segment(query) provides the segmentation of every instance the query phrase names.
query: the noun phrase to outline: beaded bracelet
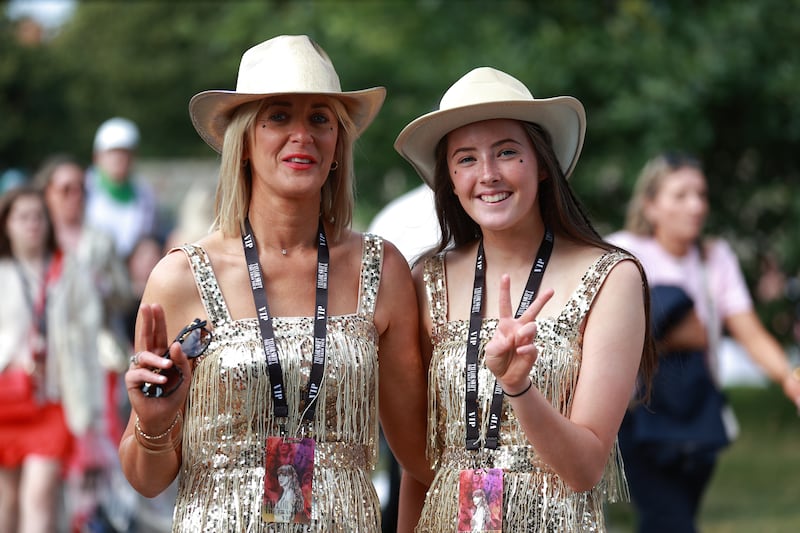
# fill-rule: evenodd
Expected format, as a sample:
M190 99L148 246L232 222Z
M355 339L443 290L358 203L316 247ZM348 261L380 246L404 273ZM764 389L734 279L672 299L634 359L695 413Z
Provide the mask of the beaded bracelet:
M515 398L519 397L523 395L531 389L532 385L532 380L529 380L529 384L525 389L518 393L514 394L510 394L504 391L503 392L504 395L510 398Z

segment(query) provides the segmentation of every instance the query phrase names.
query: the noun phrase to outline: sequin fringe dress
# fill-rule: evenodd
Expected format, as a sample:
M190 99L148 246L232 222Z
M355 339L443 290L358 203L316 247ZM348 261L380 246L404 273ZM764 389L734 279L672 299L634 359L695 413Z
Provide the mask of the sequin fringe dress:
M364 235L358 311L352 315L329 316L327 328L327 356L324 381L318 397L320 404L313 422L300 423L313 350L313 325L311 317L272 319L284 376L290 413L286 427L287 435L316 438L312 515L309 525L264 523L260 515L264 494L266 437L280 435L279 425L273 414L268 371L256 318L232 321L207 255L202 248L188 245L181 248L188 256L215 337L205 354L197 359L186 409L182 449L182 464L172 532L292 532L375 533L380 531L380 505L369 475L376 461L378 442L377 384L378 372L378 334L372 322L382 266L383 243L378 237Z
M603 502L627 499L628 495L618 447L615 443L601 480L592 490L576 493L540 459L528 441L509 404L504 401L499 446L494 450L484 449L469 451L465 449L465 359L469 321L465 320L448 321L447 290L444 256L440 254L427 260L424 266L424 277L433 326L433 352L429 372L429 411L428 456L437 473L427 495L421 519L416 529L418 533L457 532L459 516L459 472L466 469L503 468L503 533L566 532L604 532ZM558 317L537 320L538 331L535 343L540 351L531 373L533 383L563 415L569 416L581 365L582 345L582 326L594 298L610 270L618 263L632 257L615 251L606 253L585 272L579 285ZM497 319L483 319L480 333L479 404L481 439L485 438L494 377L483 363L483 349L495 330Z

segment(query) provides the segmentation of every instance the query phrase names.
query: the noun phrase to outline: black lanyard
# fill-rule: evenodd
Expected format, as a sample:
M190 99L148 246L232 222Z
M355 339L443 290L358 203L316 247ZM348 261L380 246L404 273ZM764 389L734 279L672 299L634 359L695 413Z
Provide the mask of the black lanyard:
M478 361L482 315L483 294L485 289L485 272L486 264L482 238L478 245L470 317L465 366L466 391L465 396L466 444L468 450L480 449L478 421L477 417L478 407ZM554 238L552 232L545 228L545 234L538 250L536 259L531 269L515 318L519 318L534 300L552 251ZM484 447L490 449L498 448L503 395L502 389L495 380Z
M264 350L267 362L271 386L274 414L278 418L288 418L288 406L285 394L283 374L268 306L267 297L252 228L247 217L245 223L246 233L242 238L260 330ZM312 365L306 397L306 408L304 414L306 420L313 420L316 407L316 400L323 381L326 355L326 333L328 290L329 252L322 221L320 218L318 230L319 237L316 282L316 293L313 335L314 345Z

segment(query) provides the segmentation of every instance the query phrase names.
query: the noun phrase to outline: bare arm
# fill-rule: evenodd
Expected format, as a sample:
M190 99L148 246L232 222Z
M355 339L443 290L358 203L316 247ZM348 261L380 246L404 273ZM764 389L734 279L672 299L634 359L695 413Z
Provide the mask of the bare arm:
M554 469L568 485L577 491L589 490L600 480L632 392L643 348L645 325L642 279L636 265L625 260L615 267L608 276L589 313L584 334L582 362L570 417L564 417L534 386L517 398L508 398L527 437L541 458ZM532 343L536 332L534 319L553 291L543 291L518 321L512 318L509 291L509 282L506 276L501 285L501 319L496 334L486 347L486 364L495 375L504 391L513 395L528 387L530 369L538 354Z
M679 321L673 326L669 330L659 344L659 349L670 352L691 350L696 351L704 351L708 349L708 335L704 326L693 309L691 310Z
M386 243L383 269L376 313L376 323L381 324L379 353L380 361L380 396L379 401L382 426L388 443L405 472L424 483L429 483L432 475L424 454L426 434L426 391L425 376L418 344L418 321L416 296L406 261L393 245Z
M137 319L135 345L140 364L131 366L125 375L125 381L132 408L131 416L119 446L119 456L124 474L134 488L147 497L157 496L176 478L181 462L182 413L191 377L191 366L177 343L170 347L171 362L161 356L178 331L193 319L185 303L199 298L184 255L175 253L164 258L154 270L147 285ZM144 382L155 382L161 377L148 370L153 367L167 368L173 364L178 365L184 375L184 381L176 392L166 398L146 398L139 389Z
M786 396L800 408L800 381L794 375L788 359L778 341L767 331L754 311L750 310L726 317L725 324L729 332L746 350L753 360L759 364L773 381L781 386Z
M409 475L403 472L401 481L397 528L397 533L412 533L418 522L424 502L428 486Z

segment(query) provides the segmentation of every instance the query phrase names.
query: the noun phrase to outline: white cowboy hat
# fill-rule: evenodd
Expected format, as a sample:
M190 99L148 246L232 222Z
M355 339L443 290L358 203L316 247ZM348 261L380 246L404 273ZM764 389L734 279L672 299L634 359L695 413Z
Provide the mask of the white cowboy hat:
M536 99L524 84L512 76L490 67L479 67L467 73L451 86L442 97L438 110L426 114L409 123L397 137L394 147L411 164L426 183L433 188L435 165L435 149L440 140L448 133L462 126L483 120L503 118L537 123L550 133L555 154L566 177L570 175L581 151L586 129L585 111L579 100L570 96Z
M339 78L330 59L323 49L306 35L282 35L265 41L247 50L241 59L235 91L223 90L210 90L196 94L189 103L189 110L192 122L199 135L217 152L221 152L225 132L235 108L245 103L280 94L327 94L343 102L356 127L356 136L360 135L372 121L381 107L385 97L386 89L379 87L349 92L342 92Z

